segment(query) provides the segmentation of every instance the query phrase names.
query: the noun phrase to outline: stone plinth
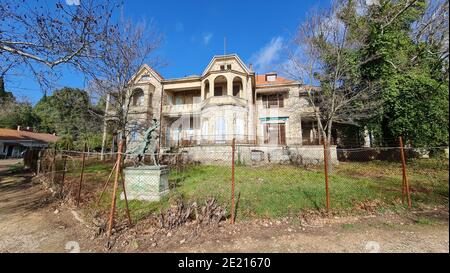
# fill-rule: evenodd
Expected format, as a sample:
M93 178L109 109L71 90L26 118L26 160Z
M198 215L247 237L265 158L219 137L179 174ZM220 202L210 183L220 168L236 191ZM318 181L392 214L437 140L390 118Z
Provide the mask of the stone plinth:
M128 200L155 201L159 201L162 196L166 195L169 191L168 177L169 171L167 166L140 166L138 167L129 167L124 169L125 183L125 187L127 195ZM124 198L123 194L122 192L121 199Z

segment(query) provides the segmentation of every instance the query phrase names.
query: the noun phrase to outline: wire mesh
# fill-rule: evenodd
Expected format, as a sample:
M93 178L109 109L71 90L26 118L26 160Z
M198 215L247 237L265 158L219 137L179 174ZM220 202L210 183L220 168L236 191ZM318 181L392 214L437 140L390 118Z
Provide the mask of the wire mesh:
M181 196L185 199L194 202L201 202L211 197L231 208L231 190L232 166L234 163L236 217L266 217L281 216L298 213L305 210L325 210L326 206L324 155L329 155L329 184L331 211L374 212L404 206L403 184L404 180L400 155L401 147L380 147L341 149L334 146L329 147L326 154L321 146L312 146L290 147L237 145L232 163L232 146L224 145L185 147L158 154L158 163L165 167L158 171L165 177L163 182L153 174L149 174L141 167L141 172L136 175L138 182L127 188L127 194L130 201L143 199L135 196L161 195L159 199L162 204L174 196ZM427 207L444 206L448 201L449 164L447 147L419 148L408 147L404 148L406 158L406 174L410 188L412 202L414 207ZM82 151L57 151L50 149L42 152L40 157L38 178L66 196L75 193L81 172ZM103 162L97 153L86 154L85 175L82 198L86 202L97 198L113 168L117 154L109 154ZM129 174L128 170L139 165L125 157L124 175L126 186ZM151 155L147 155L142 160L143 164L149 165L153 163ZM132 209L140 210L139 206L131 206ZM156 188L158 192L150 192Z

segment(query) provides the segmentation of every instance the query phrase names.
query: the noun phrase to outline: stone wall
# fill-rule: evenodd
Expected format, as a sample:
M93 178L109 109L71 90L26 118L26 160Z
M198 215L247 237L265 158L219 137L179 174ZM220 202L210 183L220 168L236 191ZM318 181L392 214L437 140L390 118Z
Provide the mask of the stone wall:
M271 163L278 164L296 164L300 165L311 164L319 164L323 162L324 151L322 146L310 146L288 147L240 145L236 147L236 152L235 157L236 161L242 164L247 165L267 164ZM216 145L212 146L202 146L188 147L180 149L187 161L196 162L203 164L231 164L231 147L228 145ZM336 146L331 146L331 151L332 163L338 164Z

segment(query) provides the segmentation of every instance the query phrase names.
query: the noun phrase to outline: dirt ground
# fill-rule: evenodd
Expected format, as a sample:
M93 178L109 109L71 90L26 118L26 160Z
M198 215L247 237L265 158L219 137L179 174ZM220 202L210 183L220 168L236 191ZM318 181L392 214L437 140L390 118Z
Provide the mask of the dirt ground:
M91 221L84 218L81 212L74 207L53 201L50 194L43 189L41 185L32 182L32 174L19 170L20 162L16 160L0 160L0 252L178 252L445 252L449 253L449 227L448 208L437 208L403 214L388 213L354 217L324 217L315 216L287 218L272 220L239 221L233 226L224 221L217 227L209 227L199 228L192 224L172 231L156 229L144 220L136 226L114 236L115 242L111 249L106 249L106 239L104 235L96 236L96 228Z

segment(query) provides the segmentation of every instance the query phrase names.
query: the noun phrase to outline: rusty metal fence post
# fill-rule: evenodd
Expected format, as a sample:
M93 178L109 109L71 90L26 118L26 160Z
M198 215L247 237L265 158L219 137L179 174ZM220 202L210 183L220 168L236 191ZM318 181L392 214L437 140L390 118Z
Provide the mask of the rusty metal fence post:
M232 159L231 174L231 224L234 224L235 220L235 138L233 138L232 143L232 152L231 161Z
M412 207L409 184L407 177L406 166L406 161L405 157L404 150L403 140L401 136L399 137L400 147L400 153L402 165L402 202L404 205L405 199L405 194L406 196L408 205L408 209Z
M327 212L329 211L330 207L330 203L329 186L328 169L328 165L327 146L327 142L325 138L323 140L324 158L324 167L325 181L326 199L326 208Z
M109 216L108 231L107 235L109 240L111 235L113 226L114 224L114 218L116 206L116 197L117 193L119 176L121 172L122 151L123 147L123 140L120 140L118 148L116 165L114 183L112 197L110 214Z
M63 194L64 188L65 178L67 170L67 156L64 152L63 150L62 154L63 160L63 169L61 185L61 194ZM66 146L66 153L68 150L68 146Z
M82 185L84 174L85 163L85 159L87 147L87 143L85 141L84 148L82 156L82 161L81 172L80 176L78 192L77 201L77 205L78 207L81 199L81 195Z
M51 182L52 188L55 184L56 168L56 145L53 149L52 159L51 166Z

